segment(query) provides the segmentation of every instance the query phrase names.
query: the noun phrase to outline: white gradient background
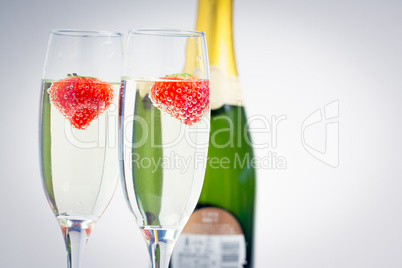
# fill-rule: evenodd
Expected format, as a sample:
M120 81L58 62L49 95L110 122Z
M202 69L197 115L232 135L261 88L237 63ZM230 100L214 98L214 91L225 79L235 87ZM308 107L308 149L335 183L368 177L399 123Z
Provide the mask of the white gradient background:
M287 158L287 170L259 169L258 174L255 261L255 268L392 268L402 267L402 175L401 153L402 145L402 78L402 2L389 0L381 1L345 0L320 1L316 0L252 1L239 0L235 4L234 29L235 47L239 73L249 116L262 115L266 117L286 115L287 119L279 124L277 148L256 149L256 155L262 157L270 150ZM126 34L130 28L146 28L163 27L192 29L195 23L196 1L128 0L71 1L48 0L28 1L0 0L1 37L0 42L1 113L0 188L0 268L25 267L55 268L67 266L61 232L43 194L39 169L38 146L38 123L40 82L49 30L55 28L74 28L116 30ZM96 227L89 240L83 262L84 268L117 267L149 267L145 245L118 187L115 197ZM301 143L301 124L312 112L335 100L339 100L339 167L333 168L319 161L306 152ZM325 147L323 126L310 130L310 142L317 147ZM270 134L254 134L255 143L270 142Z

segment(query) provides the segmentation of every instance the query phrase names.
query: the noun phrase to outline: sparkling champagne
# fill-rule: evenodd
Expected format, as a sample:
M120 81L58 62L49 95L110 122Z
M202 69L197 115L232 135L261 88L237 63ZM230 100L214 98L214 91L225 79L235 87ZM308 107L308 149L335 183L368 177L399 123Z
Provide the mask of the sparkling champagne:
M232 37L232 0L199 0L196 30L206 32L210 69L211 111L211 134L205 178L203 188L196 209L190 218L177 243L172 257L171 268L178 268L190 267L195 268L216 268L227 267L248 268L253 267L253 236L255 193L255 171L251 164L253 157L253 150L247 124L247 120L242 100L235 62ZM190 61L185 67L185 71L191 71L193 66Z
M203 118L197 123L190 125L185 124L176 118L159 109L153 104L149 94L151 86L157 81L161 82L164 80L123 77L120 98L120 118L125 120L119 125L122 129L121 134L122 149L120 155L124 181L123 188L129 207L136 217L138 226L142 229L145 236L149 236L149 231L158 230L171 230L174 236L178 234L190 216L195 207L202 187L209 137L209 112L199 115ZM202 80L198 83L209 83ZM165 83L171 83L168 79Z
M43 80L42 85L42 104L40 130L42 172L44 188L49 202L54 213L61 223L69 219L79 219L83 221L96 221L100 217L112 198L118 181L117 134L118 111L117 106L119 84L112 84L114 98L109 108L92 121L85 129L78 129L72 126L69 120L55 106L50 97L49 91L55 81ZM62 96L66 99L71 96Z

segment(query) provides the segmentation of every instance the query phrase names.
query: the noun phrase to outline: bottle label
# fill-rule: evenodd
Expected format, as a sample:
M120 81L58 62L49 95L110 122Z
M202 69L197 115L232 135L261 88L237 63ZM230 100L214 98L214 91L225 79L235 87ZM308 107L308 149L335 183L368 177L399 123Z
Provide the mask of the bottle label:
M243 106L243 101L239 79L239 78L235 76L231 77L226 75L216 66L210 66L210 101L211 109L216 110L224 105Z
M197 210L193 213L178 240L174 249L171 261L173 268L200 268L204 267L213 268L220 268L224 267L237 268L243 267L246 261L246 245L245 238L240 225L233 215L223 209L212 207L208 207Z

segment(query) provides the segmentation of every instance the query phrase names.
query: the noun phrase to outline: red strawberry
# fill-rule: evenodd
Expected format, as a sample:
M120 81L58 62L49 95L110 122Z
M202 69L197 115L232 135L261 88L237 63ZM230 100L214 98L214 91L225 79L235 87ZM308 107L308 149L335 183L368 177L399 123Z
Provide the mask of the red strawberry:
M141 229L142 234L147 241L149 241L151 239L151 235L150 231L145 229Z
M199 122L209 107L209 81L201 79L196 76L188 74L174 74L163 78L162 81L156 81L152 86L150 92L150 97L154 105L158 108L187 125L192 125L195 123Z
M90 77L81 77L74 74L70 75L66 78L53 83L49 91L50 97L53 104L70 122L73 127L77 129L86 129L94 119L95 119L109 107L112 102L114 95L112 86L98 79Z

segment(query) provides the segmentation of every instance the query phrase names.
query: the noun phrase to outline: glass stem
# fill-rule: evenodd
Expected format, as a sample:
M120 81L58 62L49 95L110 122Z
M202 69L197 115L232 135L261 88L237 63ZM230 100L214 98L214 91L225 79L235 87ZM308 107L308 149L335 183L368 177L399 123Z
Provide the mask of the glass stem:
M68 268L80 268L85 247L89 236L96 221L90 220L77 220L62 218L58 218L61 228L65 242L66 249L67 253L67 258Z
M147 244L152 266L152 268L168 268L172 251L173 251L174 245L179 235L180 230L175 229L169 230L155 229L151 228L147 229L143 228L142 232L145 238Z

